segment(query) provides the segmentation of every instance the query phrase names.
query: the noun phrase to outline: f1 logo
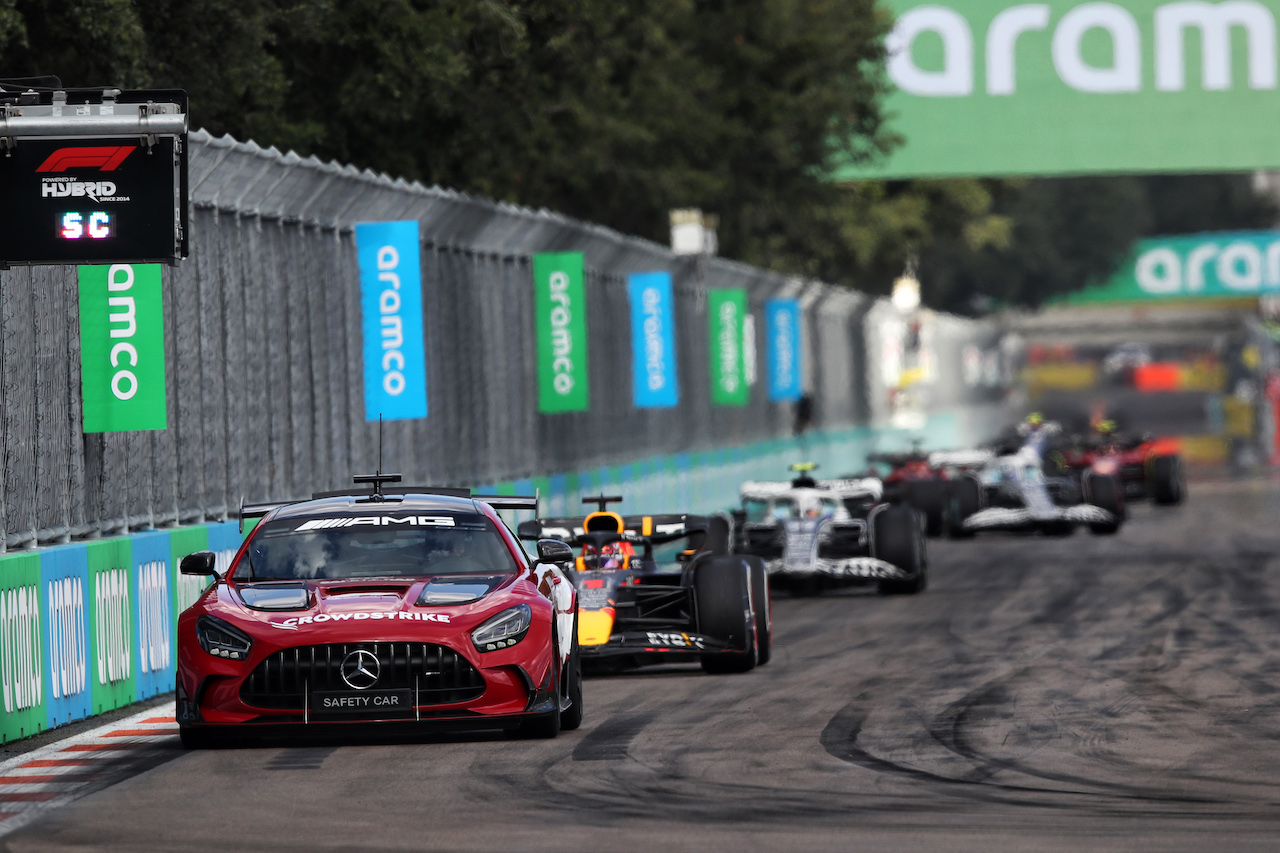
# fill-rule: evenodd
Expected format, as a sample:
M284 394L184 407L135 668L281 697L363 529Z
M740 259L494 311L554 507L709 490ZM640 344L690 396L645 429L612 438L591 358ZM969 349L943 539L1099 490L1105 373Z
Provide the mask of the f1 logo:
M137 146L101 146L99 147L69 147L56 150L37 168L37 172L63 172L73 168L97 168L101 171L114 171Z

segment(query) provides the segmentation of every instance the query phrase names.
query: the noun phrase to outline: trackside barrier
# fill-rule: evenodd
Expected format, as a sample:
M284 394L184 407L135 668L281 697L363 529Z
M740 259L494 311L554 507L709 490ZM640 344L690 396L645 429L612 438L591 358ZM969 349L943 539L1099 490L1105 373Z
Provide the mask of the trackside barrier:
M0 744L171 691L175 679L177 617L205 588L203 579L178 575L180 558L197 550L214 550L221 568L228 566L242 539L235 521L153 531L0 556L0 680L3 690L3 711L0 715ZM818 462L824 471L836 476L863 469L869 451L904 448L917 439L932 447L963 446L988 434L999 412L974 409L962 413L935 416L919 430L861 427L771 440L728 449L653 457L623 465L475 486L478 492L510 494L541 492L543 515L573 515L581 512L580 495L603 491L624 494L627 513L683 511L708 513L735 505L739 483L749 479L784 479L789 464L801 460Z
M0 683L3 705L0 715L0 744L171 691L175 675L177 614L190 605L204 588L202 579L180 576L176 570L182 555L207 548L215 550L225 565L231 559L241 539L236 522L229 522L147 532L122 537L52 547L38 551L0 556Z

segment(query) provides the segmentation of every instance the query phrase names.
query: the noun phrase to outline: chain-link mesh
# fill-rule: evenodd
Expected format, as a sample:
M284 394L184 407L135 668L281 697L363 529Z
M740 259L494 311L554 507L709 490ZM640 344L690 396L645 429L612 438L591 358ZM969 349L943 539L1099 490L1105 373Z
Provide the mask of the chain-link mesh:
M722 259L676 257L662 246L542 211L515 208L199 132L191 135L191 258L164 273L168 428L164 431L84 435L82 428L76 274L71 266L17 269L0 272L0 545L10 548L228 516L242 497L251 501L297 497L347 484L352 473L376 467L378 424L366 420L363 407L360 293L352 224L413 218L420 221L429 418L386 423L382 467L403 472L407 481L452 485L491 483L769 439L792 433L793 406L769 402L763 366L745 408L711 406L706 291L735 286L748 292L760 365L765 361L764 301L779 295L799 298L803 309L803 368L816 428L839 428L889 416L880 326L901 324L884 303L847 290L791 279ZM586 255L590 411L549 416L538 414L531 257L535 251L581 251ZM630 314L626 274L655 268L672 271L680 404L666 409L636 409L632 403ZM930 320L940 372L929 407L952 406L978 397L955 373L964 346L992 347L991 327L952 318Z

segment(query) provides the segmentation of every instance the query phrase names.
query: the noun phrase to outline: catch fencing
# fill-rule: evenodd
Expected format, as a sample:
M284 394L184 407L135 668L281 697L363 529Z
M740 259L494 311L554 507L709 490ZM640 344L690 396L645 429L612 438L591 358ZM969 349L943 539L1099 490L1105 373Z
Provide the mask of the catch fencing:
M346 485L352 473L372 471L379 462L378 425L364 414L360 292L352 225L366 221L416 220L420 223L429 418L385 423L381 467L402 472L406 481L447 485L491 483L765 441L793 433L794 406L768 400L762 357L766 350L763 305L770 297L794 297L801 303L804 385L812 399L812 429L829 431L891 419L904 396L892 373L921 380L910 359L932 359L935 370L923 383L940 391L911 403L922 414L996 398L988 385L966 383L956 371L995 346L990 325L919 313L932 353L921 357L919 337L885 347L880 325L906 322L883 301L830 285L801 281L718 258L674 256L666 247L544 211L532 211L197 132L190 137L191 257L163 273L168 429L151 432L84 434L81 408L75 267L18 268L0 273L0 547L12 549L227 518L240 500L288 499ZM588 412L538 414L532 254L545 251L580 251L585 255L591 404ZM673 278L680 402L675 408L639 409L632 404L630 318L625 276L646 270L668 270ZM744 287L755 323L758 376L744 407L713 406L710 397L707 290ZM885 365L886 354L900 351L900 365Z

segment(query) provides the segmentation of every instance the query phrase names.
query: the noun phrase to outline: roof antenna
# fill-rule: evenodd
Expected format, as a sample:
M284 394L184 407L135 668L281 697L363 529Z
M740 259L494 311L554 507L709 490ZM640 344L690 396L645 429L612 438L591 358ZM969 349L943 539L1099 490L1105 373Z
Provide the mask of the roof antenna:
M376 503L403 500L399 497L387 498L383 493L383 485L387 483L399 483L402 479L400 474L383 474L381 470L383 446L383 418L381 412L379 416L378 445L378 459L377 470L374 475L356 475L353 479L356 484L367 483L371 484L372 494L367 497L357 499L356 503Z

